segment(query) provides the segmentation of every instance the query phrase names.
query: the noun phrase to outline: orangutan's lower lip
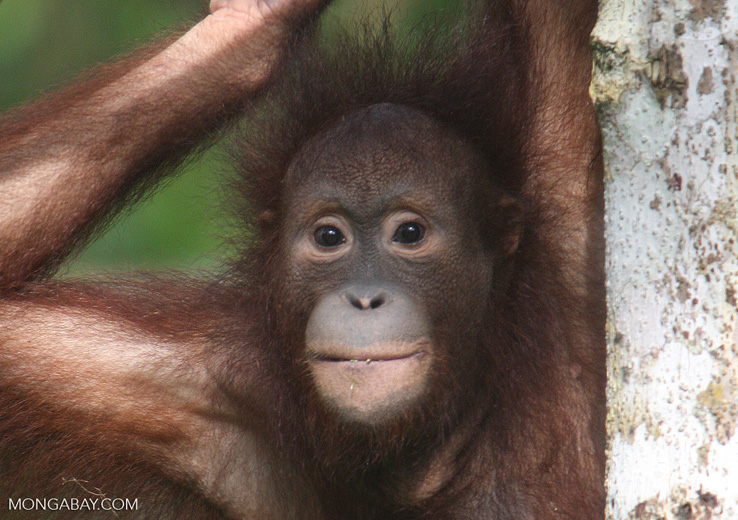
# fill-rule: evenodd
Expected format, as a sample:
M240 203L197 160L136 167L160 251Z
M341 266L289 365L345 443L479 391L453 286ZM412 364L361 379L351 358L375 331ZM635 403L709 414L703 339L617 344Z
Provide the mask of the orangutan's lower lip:
M322 343L309 345L307 367L317 391L328 408L346 417L361 421L372 421L395 413L414 402L423 392L433 365L432 347L426 340L405 342L395 341L383 341L360 347L352 345Z

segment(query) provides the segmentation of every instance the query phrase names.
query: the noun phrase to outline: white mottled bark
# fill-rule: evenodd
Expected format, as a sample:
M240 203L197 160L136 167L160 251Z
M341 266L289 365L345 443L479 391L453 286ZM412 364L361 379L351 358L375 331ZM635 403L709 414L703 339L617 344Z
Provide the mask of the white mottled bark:
M596 73L592 91L599 108L604 132L606 170L609 373L609 412L608 519L738 519L738 259L738 130L736 109L738 65L738 0L602 0L600 20L594 34Z

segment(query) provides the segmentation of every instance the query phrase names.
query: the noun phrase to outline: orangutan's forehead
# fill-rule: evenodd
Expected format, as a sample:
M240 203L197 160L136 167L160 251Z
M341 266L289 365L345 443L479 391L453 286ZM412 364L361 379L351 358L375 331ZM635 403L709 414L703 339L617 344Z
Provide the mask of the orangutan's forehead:
M419 111L396 105L383 104L373 106L348 116L312 139L299 151L289 168L286 183L291 193L318 190L328 194L333 191L347 193L346 187L359 196L368 197L402 191L409 187L422 186L440 195L446 192L456 192L478 171L480 159L462 139L439 123Z

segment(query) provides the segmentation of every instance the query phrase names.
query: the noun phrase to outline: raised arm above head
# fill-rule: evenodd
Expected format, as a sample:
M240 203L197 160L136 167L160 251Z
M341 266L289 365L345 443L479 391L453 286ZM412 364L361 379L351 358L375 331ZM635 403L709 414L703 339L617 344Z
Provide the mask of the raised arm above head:
M284 59L298 29L321 10L327 0L216 0L211 3L212 13L187 32L139 50L127 59L97 68L83 80L8 113L0 120L0 292L13 288L52 269L77 244L132 197L162 178L162 174L237 114L240 108L268 82Z

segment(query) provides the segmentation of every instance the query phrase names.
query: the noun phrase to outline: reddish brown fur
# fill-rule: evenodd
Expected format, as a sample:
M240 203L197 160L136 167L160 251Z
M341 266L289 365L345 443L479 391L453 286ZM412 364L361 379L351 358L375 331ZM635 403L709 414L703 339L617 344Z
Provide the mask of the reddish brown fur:
M411 46L385 33L342 38L338 57L315 44L302 48L261 106L248 113L236 153L242 175L238 185L245 232L256 231L256 238L225 277L211 282L148 279L100 286L53 284L37 276L57 264L79 239L125 201L144 178L137 173L87 210L87 220L61 238L40 237L34 250L0 257L0 281L8 296L0 308L0 401L0 497L80 496L79 489L59 485L61 476L84 479L110 496L145 497L144 518L223 518L235 512L197 484L198 472L181 471L169 455L208 429L192 431L175 408L161 401L161 414L100 416L35 390L6 366L15 358L2 351L3 341L12 342L26 308L101 316L101 323L153 337L152 353L164 342L183 346L175 358L186 366L205 367L219 389L212 401L220 419L264 438L265 449L278 453L289 477L309 491L275 490L274 497L291 501L305 518L356 519L598 519L604 515L604 307L603 303L601 163L598 131L587 95L590 61L588 36L596 17L596 1L506 0L485 3L485 16L458 31L432 30ZM503 209L496 202L502 192L523 205L522 234L516 255L500 261L508 276L494 290L473 366L486 368L466 387L467 372L448 376L466 394L447 403L449 392L438 392L440 403L426 419L428 439L406 446L410 428L398 422L389 436L357 435L322 415L314 395L304 392L302 367L294 365L294 346L301 345L311 301L289 300L276 280L282 276L278 235L282 210L279 186L289 163L305 141L351 113L376 103L397 103L423 112L468 141L490 168L479 182L478 216L485 243L499 245ZM457 470L435 495L409 505L398 502L397 488L412 487L418 469L452 433L459 417L478 417L476 431L451 465ZM155 150L147 151L137 167L142 173L168 165L243 107L237 102L228 113L212 110L191 129L165 128ZM37 108L19 112L0 132L0 151L46 120L52 112L82 100L101 86L89 83ZM461 326L441 320L450 339L460 337ZM0 170L25 159L22 154L0 160ZM203 338L204 347L188 350L191 338ZM111 73L111 82L136 63ZM35 273L38 282L22 284Z

